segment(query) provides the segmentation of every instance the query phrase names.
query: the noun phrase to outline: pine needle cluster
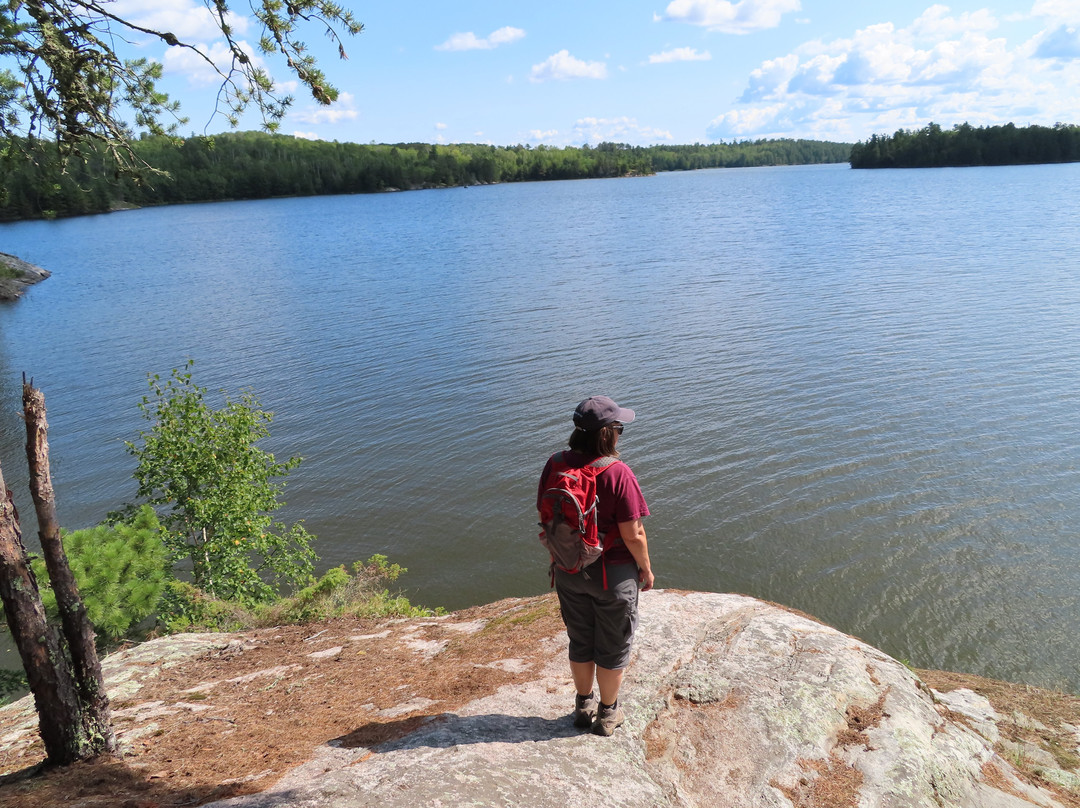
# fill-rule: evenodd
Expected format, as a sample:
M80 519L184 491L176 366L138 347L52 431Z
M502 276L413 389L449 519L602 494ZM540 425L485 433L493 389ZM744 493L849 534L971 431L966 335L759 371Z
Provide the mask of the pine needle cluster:
M133 520L64 533L62 537L65 551L91 621L99 635L112 641L123 637L142 621L155 613L169 577L166 552L157 515L148 504L135 511ZM56 598L48 583L44 563L38 558L34 565L46 613L56 615Z

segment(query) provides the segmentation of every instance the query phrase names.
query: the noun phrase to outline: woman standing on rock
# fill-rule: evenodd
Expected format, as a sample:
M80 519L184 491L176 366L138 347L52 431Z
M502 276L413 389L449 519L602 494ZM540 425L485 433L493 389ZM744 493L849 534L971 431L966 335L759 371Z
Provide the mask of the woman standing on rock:
M553 560L554 583L569 638L569 663L577 693L573 719L575 727L590 728L595 734L610 736L625 718L618 697L638 619L638 583L645 592L653 587L654 581L642 519L650 513L635 475L626 464L618 460L616 446L626 424L634 421L634 411L619 407L610 397L593 396L580 403L573 416L575 428L568 441L570 451L557 453L549 459L540 480L537 502L543 524L545 513L545 492L559 484L560 475L570 474L573 479L595 475L596 523L603 548L599 559L572 573ZM599 703L593 688L594 679L599 688Z

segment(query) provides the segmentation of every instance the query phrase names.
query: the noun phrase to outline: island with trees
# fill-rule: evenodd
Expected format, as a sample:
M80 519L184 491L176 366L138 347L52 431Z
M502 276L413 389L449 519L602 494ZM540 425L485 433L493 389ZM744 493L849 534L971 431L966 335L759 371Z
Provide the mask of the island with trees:
M908 168L982 166L1073 162L1080 161L1080 125L1057 123L1053 127L1039 126L1018 127L1011 123L997 126L975 127L965 122L947 130L933 123L917 131L899 130L893 135L873 135L867 141L856 143L850 153L851 168Z

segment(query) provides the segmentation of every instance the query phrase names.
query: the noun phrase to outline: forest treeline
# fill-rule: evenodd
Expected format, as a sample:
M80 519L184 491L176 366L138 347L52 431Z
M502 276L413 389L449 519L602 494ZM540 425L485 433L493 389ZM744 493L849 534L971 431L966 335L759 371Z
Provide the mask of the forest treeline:
M141 183L130 177L118 177L101 155L92 153L60 170L47 147L38 148L31 160L14 161L7 167L0 219L10 220L93 214L124 207L224 200L372 192L506 182L615 177L675 170L845 162L849 157L851 144L803 140L762 140L750 142L639 147L613 143L576 147L406 144L361 144L315 141L257 132L241 132L185 139L178 144L166 138L145 138L133 144L140 158L169 176L149 176Z
M967 123L959 124L948 130L932 123L917 131L899 130L893 135L874 135L868 141L855 144L851 151L850 162L852 168L905 168L1052 163L1080 161L1080 126L1059 123L1051 127L1039 126L1017 127L1011 123L999 126L973 127Z

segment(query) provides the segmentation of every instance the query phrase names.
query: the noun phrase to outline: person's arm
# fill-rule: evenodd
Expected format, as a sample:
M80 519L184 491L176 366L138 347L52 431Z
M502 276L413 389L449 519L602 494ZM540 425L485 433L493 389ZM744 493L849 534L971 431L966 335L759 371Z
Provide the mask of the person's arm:
M639 580L642 584L642 591L649 591L654 586L654 576L651 569L645 530L641 518L618 523L621 538L635 559L639 570Z

